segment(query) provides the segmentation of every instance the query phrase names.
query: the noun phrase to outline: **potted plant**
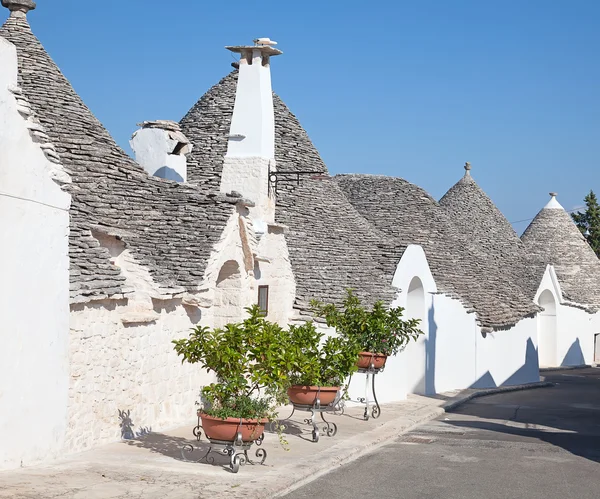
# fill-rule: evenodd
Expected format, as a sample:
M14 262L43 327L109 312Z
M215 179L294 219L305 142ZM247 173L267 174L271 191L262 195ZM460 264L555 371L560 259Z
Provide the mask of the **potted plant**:
M361 348L358 356L357 367L366 369L373 368L377 370L383 368L389 355L395 355L404 348L411 339L415 341L422 332L418 329L419 319L403 319L404 308L400 307L386 309L382 301L377 301L370 310L366 309L352 290L347 290L341 310L333 304L323 304L317 301L310 302L315 315L324 319L328 326L335 328L340 337L357 342Z
M265 320L257 305L246 309L250 317L240 323L229 324L222 328L212 330L206 327L195 327L189 338L173 341L175 350L182 358L182 362L197 363L216 374L217 380L202 389L203 407L197 412L202 421L202 427L208 439L234 442L239 431L244 442L251 442L261 438L266 423L277 419L275 408L286 401L285 390L288 386L285 359L281 346L286 337L286 332L278 325Z
M345 337L330 337L323 341L324 333L318 331L312 321L299 326L293 325L289 327L286 348L289 354L288 360L290 368L288 374L290 385L287 392L291 402L298 405L313 406L318 399L321 406L329 405L334 402L344 382L356 369L356 358L361 347L353 338Z

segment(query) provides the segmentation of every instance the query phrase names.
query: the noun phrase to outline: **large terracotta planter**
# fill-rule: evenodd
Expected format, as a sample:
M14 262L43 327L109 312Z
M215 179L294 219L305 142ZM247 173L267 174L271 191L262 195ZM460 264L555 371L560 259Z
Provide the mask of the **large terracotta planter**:
M240 427L240 418L231 418L223 419L212 417L200 412L199 415L202 421L202 427L207 437L213 440L234 441L238 431L242 433L242 441L249 442L256 440L261 437L264 431L264 427L268 420L266 419L259 420L243 419Z
M387 355L379 354L375 354L368 352L360 352L357 364L358 368L367 369L373 364L374 369L379 369L383 368L385 364L387 359Z
M304 405L313 406L318 396L321 406L325 406L333 403L341 387L326 387L310 386L294 385L287 389L287 393L291 402L298 405Z

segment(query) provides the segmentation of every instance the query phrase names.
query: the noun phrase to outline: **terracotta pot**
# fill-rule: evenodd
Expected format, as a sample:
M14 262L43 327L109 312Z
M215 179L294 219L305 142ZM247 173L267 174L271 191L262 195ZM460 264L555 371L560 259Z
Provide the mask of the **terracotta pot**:
M375 354L368 352L359 352L359 358L357 362L357 367L364 369L368 369L372 362L375 369L381 369L385 364L387 359L387 355L379 354Z
M317 395L320 401L320 405L323 406L331 404L335 399L340 387L324 387L312 386L292 385L287 391L290 401L295 404L302 405L314 405Z
M242 423L240 427L240 418L231 418L223 419L217 418L201 413L202 427L207 437L214 440L230 441L234 441L239 430L242 434L242 441L249 442L256 440L263 434L265 424L269 421L266 419L259 420L247 419L242 419Z

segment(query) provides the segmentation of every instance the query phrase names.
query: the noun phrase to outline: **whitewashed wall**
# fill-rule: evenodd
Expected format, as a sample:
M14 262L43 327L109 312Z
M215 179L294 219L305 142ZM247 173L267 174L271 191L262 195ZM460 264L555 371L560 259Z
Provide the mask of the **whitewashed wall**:
M71 359L68 421L66 452L77 451L117 440L122 437L130 438L146 431L158 431L190 422L194 417L200 389L215 379L197 365L184 365L173 349L172 340L187 337L191 328L200 325L212 327L243 319L246 315L243 308L257 302L258 284L267 284L270 288L270 319L285 321L290 316L294 297L293 277L281 228L274 227L257 242L243 206L236 210L232 209L232 214L209 260L202 285L196 293L175 293L170 297L154 283L147 269L139 265L121 242L111 236L95 234L102 245L108 249L115 264L120 267L130 291L127 299L72 305L69 353ZM228 277L224 286L218 283L225 267ZM255 260L254 253L264 256L260 261ZM238 269L233 276L229 270Z
M536 294L536 302L543 306L544 297L551 295L554 299L555 313L554 324L551 318L542 318L538 326L538 342L542 348L551 342L552 358L553 362L544 362L545 367L560 366L572 366L586 364L592 364L594 360L594 335L600 332L600 314L591 314L580 308L565 304L559 282L556 276L553 266L548 265ZM543 311L541 316L547 315Z
M2 240L0 247L0 469L17 467L57 456L62 448L65 433L68 381L68 363L67 352L69 321L68 233L70 197L50 178L49 171L55 168L47 159L40 147L32 141L25 119L18 112L15 97L8 87L17 84L17 56L13 46L0 37L0 232Z
M199 315L195 310L185 309L180 300L155 300L156 319L152 322L123 324L122 317L128 313L126 300L73 305L71 316L71 335L70 339L71 379L69 394L69 423L65 450L69 452L78 451L125 437L129 438L149 430L155 431L175 426L193 420L196 409L194 404L203 385L214 379L197 365L182 364L173 349L172 340L186 337ZM125 411L129 418L120 418L120 411Z
M476 363L476 379L473 386L480 388L493 387L503 385L512 385L539 381L539 368L537 356L537 318L528 318L522 320L510 329L483 334L478 330L476 336L477 340Z
M483 388L539 381L539 372L536 349L537 339L537 318L525 319L506 331L499 331L483 335L477 323L475 314L469 313L459 301L437 293L437 287L429 268L424 252L420 246L410 245L398 265L393 283L400 291L392 305L404 307L406 317L422 319L421 328L424 333L417 342L411 342L401 354L388 359L385 370L377 376L377 394L380 402L391 402L405 399L407 393L431 394L473 387ZM364 396L364 376L355 376L352 381L350 393L353 398Z

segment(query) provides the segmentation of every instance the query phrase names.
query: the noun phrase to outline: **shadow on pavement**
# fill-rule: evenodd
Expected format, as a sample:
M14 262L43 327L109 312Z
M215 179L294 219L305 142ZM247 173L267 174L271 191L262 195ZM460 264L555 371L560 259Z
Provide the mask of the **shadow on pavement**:
M542 391L526 391L493 395L461 406L451 412L457 416L469 416L477 419L469 419L444 422L452 426L490 431L530 438L534 438L595 462L600 462L600 369L586 370L552 374L545 379L556 383L555 387L547 388ZM523 427L518 427L491 421L500 419L515 423Z

